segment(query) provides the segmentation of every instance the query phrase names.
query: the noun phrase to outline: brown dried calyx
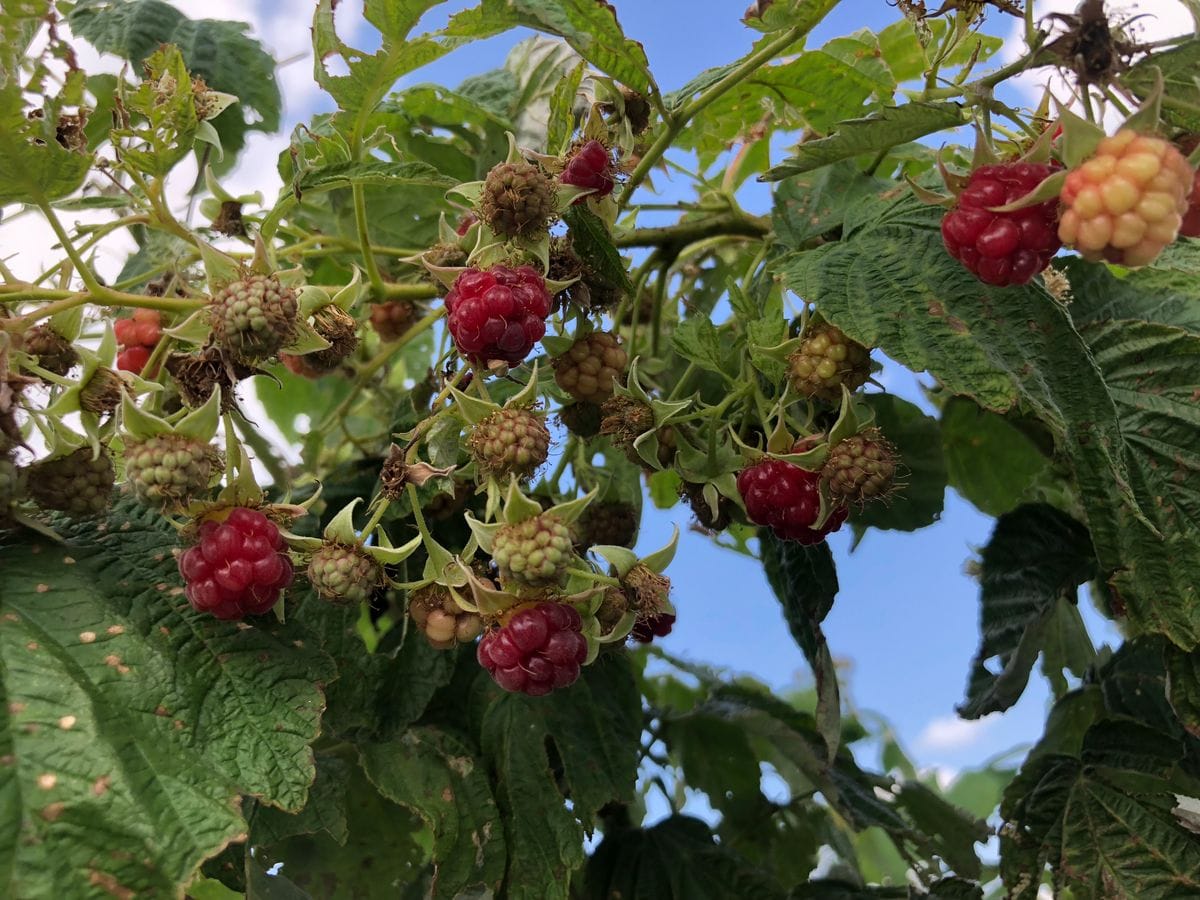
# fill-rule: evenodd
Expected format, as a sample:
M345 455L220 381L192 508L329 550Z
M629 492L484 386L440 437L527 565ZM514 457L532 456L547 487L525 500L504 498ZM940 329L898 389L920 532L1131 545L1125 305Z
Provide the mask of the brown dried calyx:
M1129 68L1132 57L1143 48L1127 37L1126 28L1137 16L1119 23L1110 22L1104 0L1083 0L1074 14L1050 13L1045 18L1053 19L1065 26L1065 31L1044 48L1062 58L1064 67L1072 69L1081 85L1107 84L1115 77Z
M236 400L233 389L237 381L253 375L257 370L250 366L237 362L227 361L215 346L209 345L199 351L191 353L172 353L166 360L166 368L173 378L180 395L187 406L194 408L201 406L208 401L214 389L221 388L221 411L228 411L236 406Z

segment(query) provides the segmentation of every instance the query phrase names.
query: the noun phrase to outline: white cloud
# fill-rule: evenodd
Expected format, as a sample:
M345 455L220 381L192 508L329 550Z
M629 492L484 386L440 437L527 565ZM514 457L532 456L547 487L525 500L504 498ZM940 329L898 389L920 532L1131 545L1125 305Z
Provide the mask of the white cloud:
M996 716L989 716L976 720L966 720L953 715L946 715L931 720L916 738L915 747L919 752L930 753L956 752L970 748L982 740L996 720Z

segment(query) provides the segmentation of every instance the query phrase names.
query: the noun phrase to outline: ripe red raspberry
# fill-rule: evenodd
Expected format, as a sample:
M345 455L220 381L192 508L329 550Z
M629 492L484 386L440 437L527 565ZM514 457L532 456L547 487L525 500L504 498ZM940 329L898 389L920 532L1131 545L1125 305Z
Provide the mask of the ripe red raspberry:
M1009 204L1028 194L1056 170L1056 165L1032 163L1005 163L980 167L972 173L955 209L945 213L941 228L947 250L982 281L1000 286L1028 283L1034 276L1044 270L1061 246L1057 233L1057 202L1052 200L1012 212L992 212L990 208Z
M1176 238L1188 207L1188 196L1194 184L1195 174L1184 156L1167 141L1125 129L1101 141L1094 156L1068 174L1060 199L1064 207L1058 232L1063 244L1077 249L1084 258L1094 261L1103 260L1132 267L1148 265Z
M117 370L130 372L136 375L141 373L151 356L151 349L145 346L137 345L120 351L116 358Z
M663 613L639 621L634 625L629 636L638 643L649 644L656 638L666 637L671 632L677 616L669 613Z
M477 659L499 686L507 691L539 696L574 683L587 656L587 644L581 633L582 622L577 611L570 606L552 602L542 602L535 605L518 609L503 627L485 635L478 645Z
M824 540L827 535L839 529L846 519L848 510L840 505L832 511L822 528L814 529L820 510L820 474L806 470L782 460L766 458L760 462L743 470L738 476L737 485L751 521L759 525L770 527L779 538L806 544L817 544Z
M501 360L512 366L519 365L545 333L545 320L551 310L551 299L542 277L530 266L515 267L494 266L488 270L468 269L459 276L446 298L449 329L459 353L476 363L486 365L489 360Z
M595 190L591 197L602 197L611 193L615 185L611 155L603 143L598 140L590 140L577 150L567 163L559 178L561 183ZM580 197L575 203L581 203L585 198Z
M1200 238L1200 170L1194 177L1191 191L1188 198L1188 209L1182 220L1179 233L1184 236L1194 238Z
M179 556L178 567L186 585L186 594L193 608L221 619L234 619L266 613L277 601L281 591L291 583L293 576L292 564L283 549L283 541L277 526L259 511L243 507L232 509L224 522L206 521L200 526L198 543Z

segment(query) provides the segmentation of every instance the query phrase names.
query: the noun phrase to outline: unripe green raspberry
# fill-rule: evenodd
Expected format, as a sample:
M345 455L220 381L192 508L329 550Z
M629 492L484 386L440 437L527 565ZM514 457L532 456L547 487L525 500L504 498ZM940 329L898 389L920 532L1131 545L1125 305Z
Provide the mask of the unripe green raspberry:
M340 605L352 605L368 601L383 583L383 570L379 563L357 547L334 543L326 543L312 554L306 573L311 585L320 597Z
M480 215L495 233L510 237L535 237L545 232L548 223L555 217L557 210L555 185L537 166L524 162L505 163L493 167L485 180L480 200Z
M471 642L483 631L482 619L478 614L463 610L455 602L448 589L436 583L418 589L410 595L408 611L418 629L422 631L430 645L436 649L452 649L456 644Z
M789 377L795 390L802 396L816 398L834 402L840 399L842 384L853 393L869 380L871 370L869 350L846 336L841 330L830 324L821 322L810 326L806 331L799 349L790 356L788 361Z
M254 274L227 285L213 296L210 305L210 320L217 342L235 359L246 362L258 361L272 356L293 337L298 309L296 293L292 288L285 286L274 276Z
M567 352L553 361L556 384L577 400L600 404L613 395L614 386L623 375L628 362L627 354L613 334L606 332L593 332L577 340Z
M559 586L565 579L573 554L570 528L555 515L547 513L517 523L505 525L496 532L493 544L493 558L499 567L501 582L506 587L539 589Z
M37 363L39 367L56 375L65 376L78 361L78 355L70 341L47 324L32 327L23 335L21 346L25 353L37 358Z
M525 409L514 408L497 410L475 425L468 440L468 449L482 473L504 477L514 475L520 478L529 476L546 461L550 442L550 435L542 416Z
M80 517L103 514L109 506L115 480L115 472L112 459L106 447L101 447L100 453L94 460L91 447L83 447L67 455L37 463L29 469L28 482L29 494L38 506L44 509L61 511L71 516Z
M1100 142L1094 155L1068 174L1061 195L1063 207L1058 234L1063 243L1078 250L1086 259L1097 261L1101 259L1131 267L1148 265L1178 236L1195 173L1181 152L1165 140L1124 129Z
M639 521L637 510L630 504L618 501L592 503L585 509L575 526L578 546L584 550L595 545L608 545L632 548L637 536Z
M212 446L184 435L161 434L142 441L127 438L125 453L125 476L139 498L149 505L171 508L181 507L207 490L212 479L222 468L220 455Z
M831 495L836 499L859 504L886 496L894 481L898 459L894 446L886 440L879 428L869 428L840 442L832 448L822 471Z

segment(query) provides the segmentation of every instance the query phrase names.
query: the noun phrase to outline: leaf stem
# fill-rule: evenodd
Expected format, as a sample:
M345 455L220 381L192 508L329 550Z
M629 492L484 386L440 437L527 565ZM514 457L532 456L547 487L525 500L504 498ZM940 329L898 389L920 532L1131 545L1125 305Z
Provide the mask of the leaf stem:
M380 297L384 296L385 286L372 250L366 214L365 195L363 184L355 182L352 186L352 192L356 226L361 250L369 281L374 295Z

